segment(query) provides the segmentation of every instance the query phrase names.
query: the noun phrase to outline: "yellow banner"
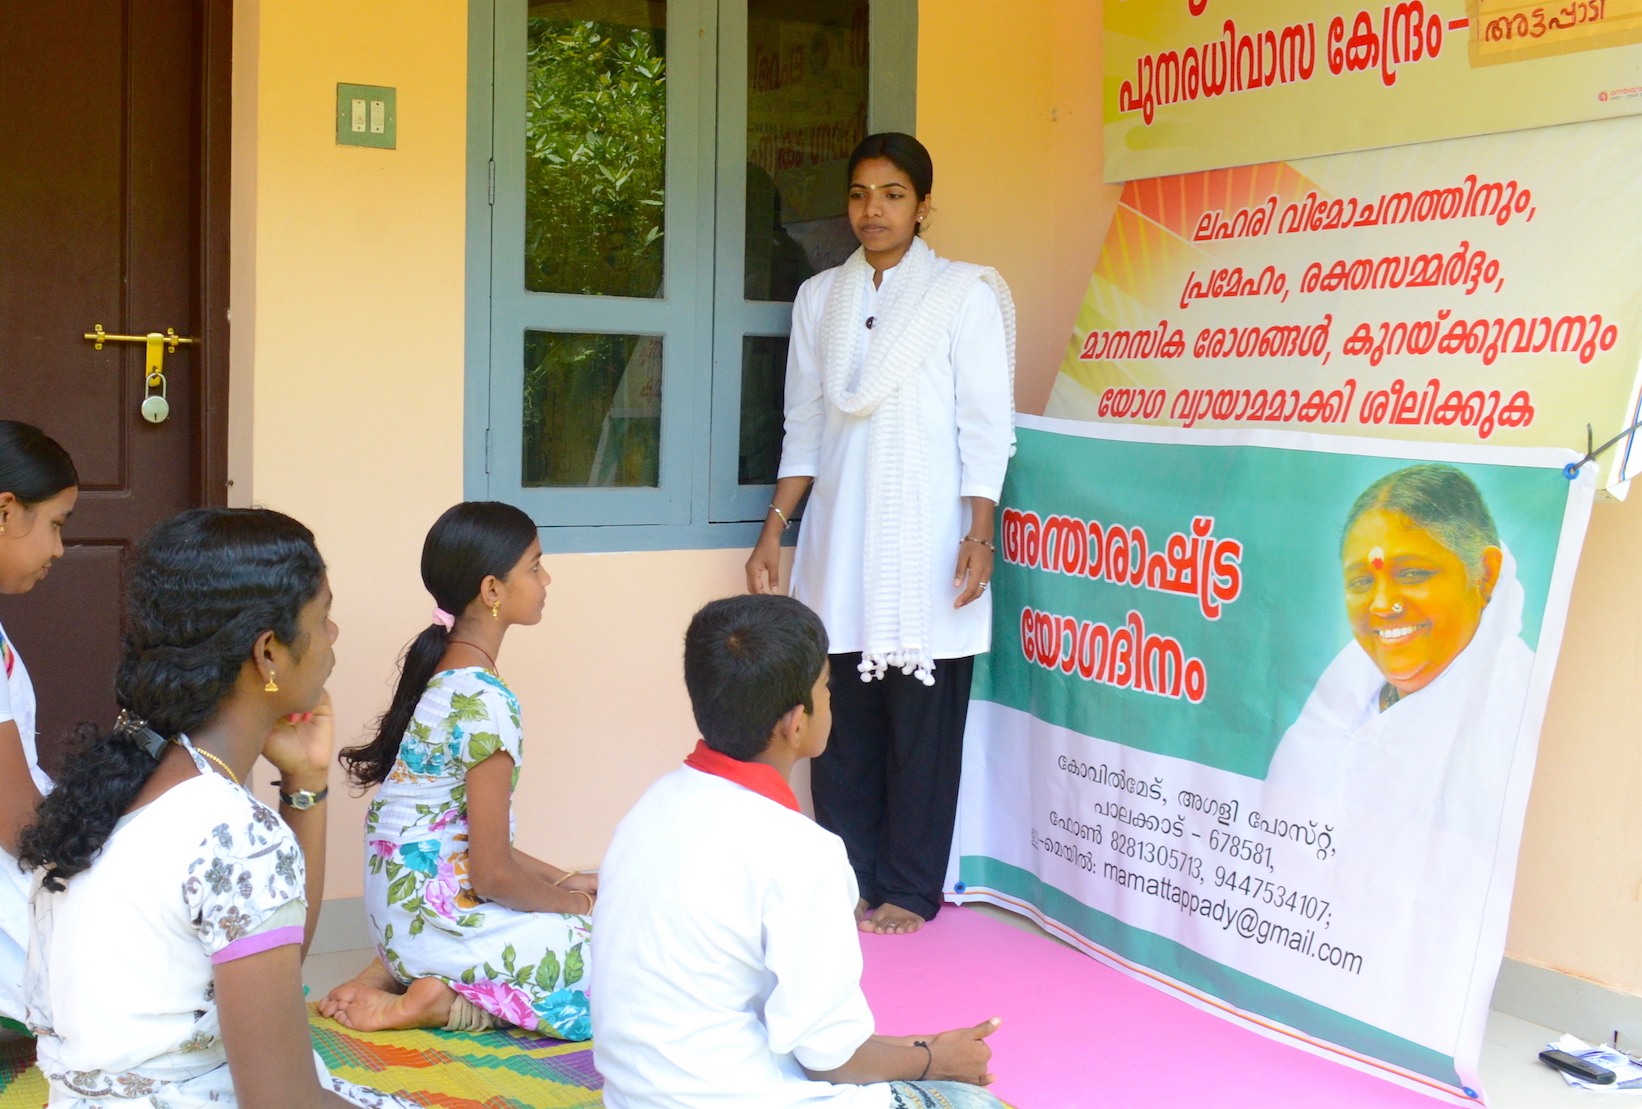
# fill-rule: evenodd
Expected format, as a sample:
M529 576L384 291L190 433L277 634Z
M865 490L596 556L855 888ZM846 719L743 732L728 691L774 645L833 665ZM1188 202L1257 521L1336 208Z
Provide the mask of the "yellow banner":
M1635 202L1635 166L1642 163L1642 117L1626 118L1131 182L1124 188L1045 415L1185 427L1260 427L1373 438L1586 449L1588 425L1598 444L1638 420L1639 315L1642 311L1642 210ZM1601 459L1610 488L1630 475L1628 440Z
M1402 144L1642 113L1642 0L1576 0L1533 4L1518 0L1417 0L1364 8L1329 0L1108 0L1104 7L1105 170L1108 181L1122 181Z

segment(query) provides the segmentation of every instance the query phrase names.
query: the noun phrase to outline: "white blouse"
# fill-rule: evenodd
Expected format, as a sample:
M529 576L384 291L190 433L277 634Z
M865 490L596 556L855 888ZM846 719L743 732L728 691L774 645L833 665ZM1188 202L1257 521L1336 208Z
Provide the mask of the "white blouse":
M999 500L1012 443L1012 399L1001 308L990 286L978 281L953 318L947 343L937 346L914 381L924 393L930 472L932 643L934 658L959 658L986 652L990 647L991 603L989 592L961 609L952 607L961 590L952 587L960 541L971 523L965 496ZM838 269L828 269L804 282L795 299L785 394L785 433L779 477L807 476L815 479L800 527L790 593L821 615L834 654L864 650L864 550L867 508L867 467L870 416L849 416L827 401L823 391L819 331L826 301ZM860 325L851 389L859 379L874 332L865 326L898 273L894 266L883 273L879 290L868 281L856 314Z
M22 983L29 938L28 902L31 878L9 854L0 849L0 1015L22 1022L25 1016ZM36 699L27 668L4 629L0 626L0 722L13 722L18 730L24 755L34 782L42 794L51 791L52 782L37 765L36 738Z

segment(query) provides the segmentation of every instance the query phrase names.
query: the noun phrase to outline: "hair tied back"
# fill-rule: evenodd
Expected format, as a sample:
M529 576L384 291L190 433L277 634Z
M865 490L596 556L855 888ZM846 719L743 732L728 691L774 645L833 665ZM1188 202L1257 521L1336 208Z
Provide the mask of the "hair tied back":
M138 748L144 751L153 759L158 760L169 741L150 728L146 720L128 710L121 710L114 725L114 733L126 739Z

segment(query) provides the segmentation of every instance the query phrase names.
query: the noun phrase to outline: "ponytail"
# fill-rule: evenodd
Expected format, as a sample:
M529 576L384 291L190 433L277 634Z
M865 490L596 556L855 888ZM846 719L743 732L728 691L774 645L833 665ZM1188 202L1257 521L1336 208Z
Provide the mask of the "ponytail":
M27 868L45 868L44 886L54 891L91 866L121 818L158 766L167 742L210 721L235 685L261 634L271 630L279 642L298 650L301 609L321 591L325 569L309 530L291 517L261 509L201 509L180 514L156 526L133 561L127 600L127 633L115 678L116 698L123 710L112 732L82 724L54 789L40 803L33 822L21 833L19 859Z
M443 513L426 536L421 561L422 581L443 613L460 617L478 595L485 578L493 576L504 580L538 537L535 523L519 508L500 502L462 502ZM352 782L361 789L378 785L390 775L397 759L401 740L448 647L451 631L437 620L417 635L401 655L399 676L390 705L378 720L371 741L341 751L340 757Z

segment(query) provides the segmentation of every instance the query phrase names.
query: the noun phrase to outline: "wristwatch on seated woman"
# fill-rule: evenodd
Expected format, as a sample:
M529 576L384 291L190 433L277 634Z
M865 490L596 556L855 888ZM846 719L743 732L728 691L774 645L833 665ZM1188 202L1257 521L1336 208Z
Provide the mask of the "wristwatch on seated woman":
M304 789L287 795L282 789L279 793L280 803L298 811L307 811L326 799L329 791L328 786L316 792ZM282 783L276 781L269 784L279 787Z

